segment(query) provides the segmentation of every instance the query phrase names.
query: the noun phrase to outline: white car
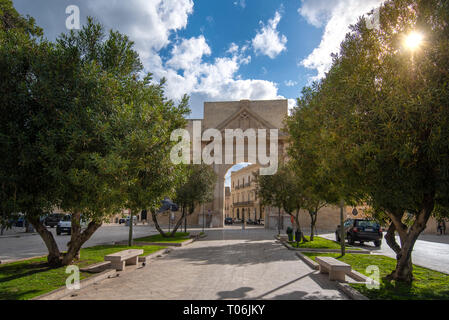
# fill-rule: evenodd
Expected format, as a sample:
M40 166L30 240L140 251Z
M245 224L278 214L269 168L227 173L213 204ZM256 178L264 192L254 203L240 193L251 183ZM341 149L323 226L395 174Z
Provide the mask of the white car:
M69 236L71 233L71 215L65 215L59 222L56 229L56 233L57 235L61 235L63 233L67 233ZM81 228L86 228L87 226L87 222L82 219L82 216L81 219Z

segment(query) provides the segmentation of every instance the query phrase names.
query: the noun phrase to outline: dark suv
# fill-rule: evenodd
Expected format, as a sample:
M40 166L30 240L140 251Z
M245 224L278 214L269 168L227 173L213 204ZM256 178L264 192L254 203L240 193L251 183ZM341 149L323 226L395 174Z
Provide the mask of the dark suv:
M365 242L374 242L375 247L380 247L382 243L383 236L382 229L378 222L373 220L363 219L347 219L344 223L345 234L349 244L353 245L356 240L362 244ZM336 240L340 243L340 224L336 231Z
M226 225L232 225L233 223L234 222L232 218L228 217L224 219L224 221Z
M59 221L65 216L62 214L50 214L45 218L44 223L44 225L48 226L52 228L58 225Z

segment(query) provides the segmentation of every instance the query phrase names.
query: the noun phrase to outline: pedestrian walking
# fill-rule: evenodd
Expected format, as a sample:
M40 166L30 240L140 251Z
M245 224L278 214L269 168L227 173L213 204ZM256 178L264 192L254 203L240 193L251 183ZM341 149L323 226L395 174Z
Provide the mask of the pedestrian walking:
M438 221L437 229L437 233L440 235L444 234L443 233L443 221L441 220Z

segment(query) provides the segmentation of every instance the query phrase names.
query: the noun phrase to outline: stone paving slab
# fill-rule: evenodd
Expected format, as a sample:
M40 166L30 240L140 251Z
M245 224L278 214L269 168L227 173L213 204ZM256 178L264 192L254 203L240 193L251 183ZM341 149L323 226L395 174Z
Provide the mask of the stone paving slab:
M106 280L97 285L81 289L75 297L69 297L65 299L93 300L97 299L138 300L177 300L181 299L196 300L249 299L270 299L287 300L310 299L347 299L328 278L311 269L292 252L273 239L273 232L261 229L241 230L224 230L208 231L208 237L195 242L188 246L173 250L170 254L155 260L145 267L130 273L126 273L117 278Z

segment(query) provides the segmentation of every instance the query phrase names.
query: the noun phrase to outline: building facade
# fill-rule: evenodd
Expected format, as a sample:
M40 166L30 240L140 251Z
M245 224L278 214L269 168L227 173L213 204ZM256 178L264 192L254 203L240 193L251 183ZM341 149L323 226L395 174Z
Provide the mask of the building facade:
M225 218L228 218L232 216L231 214L232 200L230 187L225 187L225 209L224 207L225 213Z
M231 212L231 217L237 221L241 220L262 221L265 219L265 214L263 209L260 204L259 200L256 193L256 184L254 180L254 173L258 172L260 166L256 164L253 164L239 170L231 173L231 199L232 203Z

